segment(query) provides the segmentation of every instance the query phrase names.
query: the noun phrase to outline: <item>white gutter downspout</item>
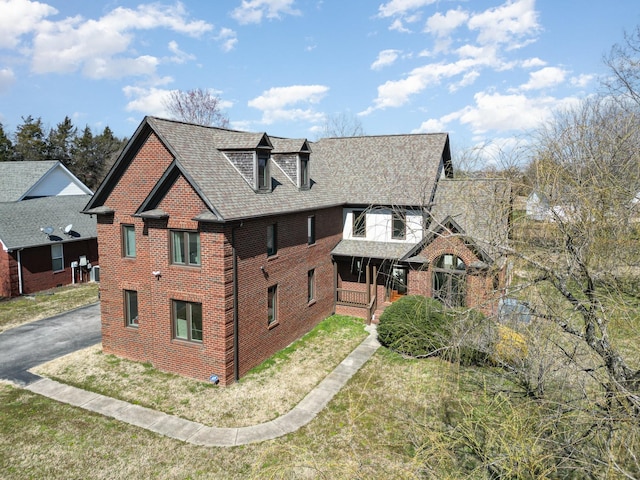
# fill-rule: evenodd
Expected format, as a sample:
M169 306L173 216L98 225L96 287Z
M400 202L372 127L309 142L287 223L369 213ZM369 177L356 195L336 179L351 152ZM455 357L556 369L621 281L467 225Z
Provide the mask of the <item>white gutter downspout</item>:
M19 295L23 295L23 283L22 272L21 253L22 249L18 249L17 252L18 274L19 291Z

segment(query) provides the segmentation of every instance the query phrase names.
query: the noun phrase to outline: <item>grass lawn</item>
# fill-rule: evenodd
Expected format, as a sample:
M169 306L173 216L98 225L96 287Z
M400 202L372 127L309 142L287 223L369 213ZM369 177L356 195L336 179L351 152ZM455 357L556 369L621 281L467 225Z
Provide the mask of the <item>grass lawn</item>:
M82 306L98 302L98 283L89 283L87 284L79 284L62 287L30 295L9 299L0 300L0 332L4 331L22 324L52 316Z
M423 418L429 400L435 412L438 398L447 387L442 379L455 380L456 372L445 362L407 360L381 349L311 423L297 432L269 442L233 448L204 448L182 443L124 423L50 400L6 384L0 386L0 479L42 478L52 479L189 478L410 478L419 472L412 445L406 434L406 421L414 415ZM230 388L220 388L156 371L148 365L125 361L90 349L48 364L38 371L58 371L59 378L97 390L207 423L235 426L263 421L285 412L296 402L366 336L361 321L337 316L329 319L297 343L277 354Z

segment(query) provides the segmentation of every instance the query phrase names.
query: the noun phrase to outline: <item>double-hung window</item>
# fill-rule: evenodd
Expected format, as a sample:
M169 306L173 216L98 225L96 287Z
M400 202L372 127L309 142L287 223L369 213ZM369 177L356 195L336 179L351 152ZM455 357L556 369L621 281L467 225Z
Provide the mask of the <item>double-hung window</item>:
M64 266L63 245L61 244L51 244L52 271L55 272L64 270Z
M173 334L174 338L184 340L195 342L203 342L202 321L202 304L177 300L173 300L172 302L174 333Z
M315 281L315 271L316 270L312 269L308 271L307 281L308 289L307 302L309 303L315 300L315 292L316 288Z
M125 322L126 326L134 327L138 327L139 323L138 316L138 298L137 291L127 290L124 291L125 311Z
M308 245L312 245L315 244L316 240L315 221L315 215L314 217L313 215L308 217L307 225L308 235Z
M353 210L352 213L353 222L352 225L352 235L355 237L366 237L366 212L362 210Z
M135 229L134 225L122 225L122 255L125 257L136 257L136 246Z
M406 216L405 212L395 211L393 212L392 229L392 238L400 240L406 238Z
M267 313L268 327L278 322L277 313L277 285L274 285L268 288L267 303Z
M259 191L268 191L271 189L269 167L269 154L267 153L259 152L257 155L257 186Z
M271 256L276 255L277 251L277 224L274 223L267 226L267 240L266 244L267 248L267 256Z
M201 258L200 237L198 232L182 231L171 231L171 260L173 264L181 265L196 266L201 265Z
M309 160L308 155L301 155L299 162L299 187L302 189L307 189L310 187L309 168Z

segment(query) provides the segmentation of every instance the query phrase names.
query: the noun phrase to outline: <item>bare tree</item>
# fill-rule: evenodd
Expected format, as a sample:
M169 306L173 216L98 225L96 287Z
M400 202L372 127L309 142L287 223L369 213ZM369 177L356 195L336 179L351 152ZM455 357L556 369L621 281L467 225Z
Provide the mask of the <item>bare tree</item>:
M626 32L622 43L614 45L608 55L604 57L604 62L611 72L611 76L604 79L603 83L606 89L617 98L628 99L632 100L635 104L640 105L640 26L637 26L634 31L630 33Z
M322 137L352 137L365 135L362 123L358 117L348 113L343 112L338 114L330 115L326 117L322 132Z
M186 91L180 90L171 91L169 97L164 104L170 115L179 120L191 123L208 126L214 126L227 128L229 124L229 119L221 109L221 98L207 89L198 88Z

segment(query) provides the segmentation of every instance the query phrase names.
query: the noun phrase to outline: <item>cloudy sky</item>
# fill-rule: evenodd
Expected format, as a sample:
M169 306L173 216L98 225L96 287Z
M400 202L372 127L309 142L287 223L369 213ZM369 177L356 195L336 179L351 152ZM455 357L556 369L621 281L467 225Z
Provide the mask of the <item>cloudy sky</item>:
M119 136L130 136L145 115L165 116L163 100L174 89L209 88L220 96L233 128L267 132L274 135L316 139L327 116L345 114L359 118L367 134L449 131L453 148L467 148L482 142L501 142L528 131L550 115L554 108L567 106L598 89L598 78L606 72L601 57L640 22L640 6L636 0L263 0L172 1L0 0L0 122L12 133L26 115L41 117L46 126L54 126L68 114L77 126L99 129L107 125Z

